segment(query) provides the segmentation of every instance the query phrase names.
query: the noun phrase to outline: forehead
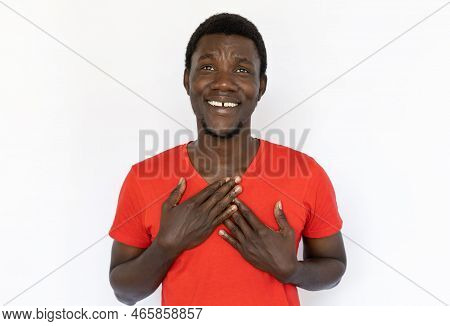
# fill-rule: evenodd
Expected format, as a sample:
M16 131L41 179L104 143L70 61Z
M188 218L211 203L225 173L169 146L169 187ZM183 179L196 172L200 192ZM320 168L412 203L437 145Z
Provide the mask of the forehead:
M208 34L201 37L198 42L194 53L192 59L196 61L201 56L205 54L211 54L215 56L230 56L245 57L256 64L259 60L259 57L257 49L254 43L251 39L238 35L214 34Z

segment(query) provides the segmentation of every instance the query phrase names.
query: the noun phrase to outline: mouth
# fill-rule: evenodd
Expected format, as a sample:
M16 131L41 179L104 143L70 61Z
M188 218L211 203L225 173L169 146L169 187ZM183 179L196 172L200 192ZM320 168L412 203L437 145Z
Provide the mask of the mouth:
M240 104L241 103L236 100L231 100L225 99L221 100L217 99L211 99L206 101L210 110L219 115L223 116L232 114L236 113L238 108Z
M232 102L230 101L224 102L212 100L210 100L206 102L211 106L221 108L234 108L238 106L240 104L237 102Z
M217 115L222 116L231 116L236 114L239 104L234 102L227 102L211 101L207 101L210 111Z

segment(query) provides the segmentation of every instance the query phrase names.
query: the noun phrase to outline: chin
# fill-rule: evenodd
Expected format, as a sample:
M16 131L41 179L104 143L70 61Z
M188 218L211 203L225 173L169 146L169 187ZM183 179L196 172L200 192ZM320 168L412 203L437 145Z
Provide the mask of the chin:
M219 130L211 129L207 128L209 129L205 129L206 134L208 134L215 137L225 139L230 138L236 134L240 132L239 131L238 129L237 132L233 130Z
M242 122L239 122L237 126L233 127L225 128L216 128L208 126L204 120L202 120L202 124L206 134L220 138L230 138L239 133L242 127Z

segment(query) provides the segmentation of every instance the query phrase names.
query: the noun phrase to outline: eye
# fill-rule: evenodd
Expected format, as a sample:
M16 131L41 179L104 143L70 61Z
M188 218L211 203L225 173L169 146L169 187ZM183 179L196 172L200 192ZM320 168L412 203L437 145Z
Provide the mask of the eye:
M249 72L246 68L240 67L236 70L239 72L249 73Z
M205 65L200 68L202 70L214 70L214 69L212 65Z

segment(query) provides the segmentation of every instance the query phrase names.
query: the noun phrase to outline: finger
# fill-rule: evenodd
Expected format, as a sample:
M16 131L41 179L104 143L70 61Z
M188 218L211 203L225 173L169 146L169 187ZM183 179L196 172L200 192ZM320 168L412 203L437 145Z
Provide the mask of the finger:
M237 181L238 182L240 182L240 177L237 177L233 178L228 182L223 185L210 196L202 205L202 206L207 212L211 212L211 211L216 204L229 192L235 187L242 189L241 186L236 186ZM221 211L222 210L226 207L221 207ZM221 212L216 212L219 213Z
M238 225L244 236L245 237L247 238L250 234L254 232L254 231L243 216L238 212L234 212L236 213L232 214L232 220Z
M230 177L227 177L219 180L209 185L200 191L192 197L192 200L196 202L199 206L201 204L211 196L211 195L225 184L230 181Z
M212 223L215 229L218 225L219 225L224 221L232 216L233 213L237 211L237 206L235 205L231 205L217 217L214 219Z
M224 220L223 224L229 229L232 235L236 238L239 243L243 243L245 240L245 236L242 232L238 225L234 223L232 219L231 218L227 218L229 219Z
M233 201L242 191L242 187L239 185L235 185L231 190L226 193L222 199L221 199L210 209L209 214L212 218L214 218L226 209Z
M186 188L186 182L183 176L179 180L178 184L176 186L171 192L164 204L163 207L165 209L176 206L180 200Z
M241 248L238 242L231 236L225 231L223 230L219 230L219 235L225 240L229 243L236 249L239 251L240 251L240 247Z
M291 228L290 224L289 224L285 215L282 209L281 199L275 205L274 210L274 214L277 222L279 226L280 230L288 229Z
M234 201L237 205L240 211L248 223L252 228L253 230L257 230L265 226L256 216L250 208L241 201L235 197Z

